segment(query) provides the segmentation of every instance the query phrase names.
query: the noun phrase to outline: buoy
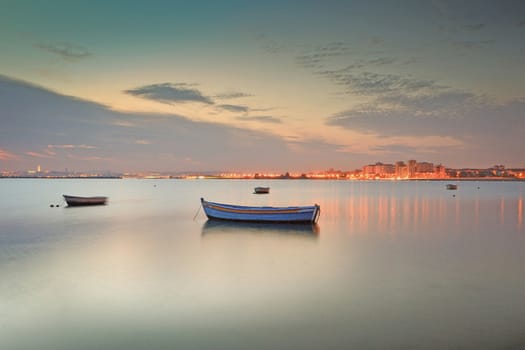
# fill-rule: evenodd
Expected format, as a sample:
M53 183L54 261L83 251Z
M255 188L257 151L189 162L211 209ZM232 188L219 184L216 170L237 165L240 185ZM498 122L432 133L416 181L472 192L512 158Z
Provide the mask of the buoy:
M51 203L50 207L54 207L53 203L52 205Z

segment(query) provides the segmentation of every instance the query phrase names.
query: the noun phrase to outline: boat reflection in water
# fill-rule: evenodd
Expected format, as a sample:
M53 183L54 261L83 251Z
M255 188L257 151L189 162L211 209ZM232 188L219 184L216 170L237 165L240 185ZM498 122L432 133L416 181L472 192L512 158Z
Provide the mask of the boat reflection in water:
M253 234L262 235L271 234L293 236L313 239L317 239L320 231L318 224L268 223L233 222L229 221L207 220L202 227L202 236L225 234Z

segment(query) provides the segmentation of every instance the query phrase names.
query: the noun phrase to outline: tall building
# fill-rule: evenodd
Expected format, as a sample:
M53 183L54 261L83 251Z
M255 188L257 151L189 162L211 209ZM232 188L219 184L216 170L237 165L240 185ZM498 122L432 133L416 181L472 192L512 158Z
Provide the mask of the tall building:
M395 165L395 174L397 178L407 178L408 176L408 168L406 164L402 161L398 161Z
M408 163L408 177L410 178L414 178L416 174L416 170L417 164L416 160L409 160Z
M363 174L367 176L372 176L389 177L395 174L395 169L394 165L390 164L384 164L380 162L378 162L375 164L367 165L363 167Z
M416 173L434 173L434 163L424 162L419 163L419 161L416 165Z
M435 175L439 178L445 178L447 177L446 168L442 165L440 164L435 167Z

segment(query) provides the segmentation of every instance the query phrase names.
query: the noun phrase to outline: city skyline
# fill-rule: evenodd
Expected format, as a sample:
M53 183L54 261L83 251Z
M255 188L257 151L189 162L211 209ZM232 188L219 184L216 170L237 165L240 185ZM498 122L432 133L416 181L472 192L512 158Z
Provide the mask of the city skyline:
M387 1L310 2L296 1L253 3L238 1L192 3L160 0L144 2L72 2L4 1L0 6L0 171L28 169L41 165L43 169L108 169L119 172L232 170L251 172L318 171L329 168L355 169L376 159L421 159L455 168L486 168L498 163L517 168L525 167L523 153L525 129L525 42L525 4L518 1L405 1L398 5Z
M151 171L129 172L117 172L109 170L100 170L78 171L71 169L58 170L44 169L39 165L34 169L15 171L0 171L0 178L131 178L162 179L253 179L257 180L272 179L309 179L387 180L448 180L453 179L492 180L496 179L505 180L525 180L525 168L507 168L502 164L497 164L487 168L451 168L444 165L411 159L407 161L398 160L394 163L384 163L380 162L364 165L357 169L349 170L331 168L319 171L301 172L287 171L282 173L270 172L245 172L208 170L204 171L169 171L159 172Z

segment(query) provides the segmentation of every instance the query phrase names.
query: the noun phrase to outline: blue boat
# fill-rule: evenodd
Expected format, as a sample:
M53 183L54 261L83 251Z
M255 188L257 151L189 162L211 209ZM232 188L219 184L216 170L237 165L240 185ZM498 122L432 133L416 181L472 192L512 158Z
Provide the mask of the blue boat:
M210 219L247 222L290 223L316 223L320 214L320 206L316 204L312 206L271 207L265 206L243 206L210 202L201 198L201 203L206 215Z

